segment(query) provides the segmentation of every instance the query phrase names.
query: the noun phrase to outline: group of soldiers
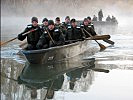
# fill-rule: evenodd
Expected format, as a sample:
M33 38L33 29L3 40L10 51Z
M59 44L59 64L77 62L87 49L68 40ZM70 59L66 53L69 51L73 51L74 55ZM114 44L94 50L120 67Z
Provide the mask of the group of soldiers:
M110 15L108 15L108 17L106 19L107 22L114 22L118 23L115 17L113 15L111 19Z
M94 15L92 21L102 21L103 15L102 9L100 9L100 11L98 13L98 19L96 15Z
M44 18L41 25L38 24L38 18L36 17L32 17L31 22L31 24L27 26L23 32L19 34L18 35L18 39L22 41L27 37L27 41L28 45L26 49L29 50L41 49L45 49L51 47L62 45L79 41L83 41L86 38L90 37L90 35L95 36L96 34L93 24L91 23L91 19L90 17L84 18L83 23L79 25L77 24L77 20L73 18L74 19L70 19L69 15L68 17L67 15L65 18L65 21L61 23L60 17L58 17L55 19L55 23L53 20L49 20L46 18ZM25 34L23 33L29 32L30 30L30 33L29 34Z
M102 20L104 16L103 15L102 9L100 9L100 11L98 13L98 19L96 15L93 16L92 21L104 21ZM108 17L106 19L107 22L116 22L117 24L117 21L115 17L113 15L111 19L110 15L108 15Z

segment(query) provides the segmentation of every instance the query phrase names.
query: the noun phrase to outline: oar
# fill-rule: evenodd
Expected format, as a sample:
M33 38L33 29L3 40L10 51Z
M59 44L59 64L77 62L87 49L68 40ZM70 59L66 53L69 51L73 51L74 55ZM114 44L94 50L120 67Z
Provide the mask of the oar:
M55 43L55 42L47 29L46 30L48 34L48 35L53 43L54 45Z
M108 43L112 45L114 45L115 42L112 41L108 39L104 39L103 41Z
M18 80L11 78L1 73L1 76L11 80L17 82L18 82Z
M98 35L91 37L85 39L97 40L101 40L110 39L110 35Z
M86 40L97 40L110 39L110 35L102 35L98 36L95 36L87 38L84 39ZM27 43L27 41L25 41L18 46L21 48L25 48L25 46ZM79 39L75 40L70 40L64 42L66 43L74 42L78 41L82 41L82 39Z
M3 77L11 80L18 83L19 85L19 81L16 79L9 77L4 74L1 73L0 75ZM34 87L34 86L30 84L30 86L30 87L35 88L37 87ZM28 83L25 83L25 85L29 85Z
M9 40L5 42L2 42L0 45L1 46L6 44L18 38L19 37L15 37L15 38ZM32 32L37 30L38 28L34 29L33 29L23 34L24 35L26 35Z
M93 71L102 72L109 73L109 70L96 68L92 68Z
M95 40L98 44L100 47L100 51L102 51L106 49L106 47L102 44L100 43L96 40ZM93 37L89 32L84 29L85 32L89 34L92 39Z
M47 92L44 99L42 100L46 100L47 96L49 92L49 89L50 91L53 85L54 81L54 79L51 83L50 87L47 89Z

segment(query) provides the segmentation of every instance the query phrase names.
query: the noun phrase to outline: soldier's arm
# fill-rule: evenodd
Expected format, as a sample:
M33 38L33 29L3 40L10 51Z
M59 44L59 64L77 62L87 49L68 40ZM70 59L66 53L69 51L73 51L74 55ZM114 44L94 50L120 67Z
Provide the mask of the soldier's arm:
M22 35L30 30L28 28L27 29L26 27L25 29L22 33L18 34L18 38L21 42L22 41L26 38L26 35Z

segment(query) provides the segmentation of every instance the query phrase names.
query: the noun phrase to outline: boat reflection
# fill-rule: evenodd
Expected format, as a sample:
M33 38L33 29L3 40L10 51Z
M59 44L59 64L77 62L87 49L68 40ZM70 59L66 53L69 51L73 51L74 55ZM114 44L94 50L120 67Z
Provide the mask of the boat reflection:
M22 72L18 78L18 83L24 85L31 90L31 94L30 92L31 98L37 98L37 90L42 89L40 90L44 89L46 91L43 93L41 92L40 98L44 98L44 100L47 98L47 99L51 99L54 97L55 91L62 91L66 92L73 91L71 92L87 91L94 79L94 71L100 71L108 73L109 71L110 70L99 69L95 69L95 59L93 58L90 59L77 61L72 60L66 61L59 63L51 63L42 65L26 64Z

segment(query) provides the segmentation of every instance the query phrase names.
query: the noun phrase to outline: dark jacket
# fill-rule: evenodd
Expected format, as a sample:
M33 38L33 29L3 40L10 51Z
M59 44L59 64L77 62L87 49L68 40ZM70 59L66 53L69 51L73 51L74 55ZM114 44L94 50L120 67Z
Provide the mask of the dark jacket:
M27 37L27 40L28 44L35 45L37 44L38 40L39 40L41 35L42 35L42 32L39 26L35 27L30 24L31 25L27 25L27 26L23 32L18 35L18 39L22 41ZM25 33L33 29L37 29L37 30L26 35L22 35Z
M92 36L95 36L96 35L96 33L92 27L88 25L88 26L82 25L83 31L84 33L86 38L90 37L90 35L88 33L90 33ZM84 29L86 29L84 30ZM87 30L85 31L85 30ZM86 31L88 31L86 32ZM87 33L87 32L89 32Z
M59 29L59 30L64 36L65 38L66 34L67 31L62 24L56 25L58 24L55 24L55 28Z
M87 26L89 26L94 30L95 30L94 25L92 22L88 24L90 25Z
M62 22L63 29L66 30L67 30L68 26L70 26L70 23L68 23Z
M49 29L44 31L41 37L40 38L40 39L37 44L38 47L41 47L46 44L48 45L48 47L59 45L63 45L65 43L65 39L62 33L59 29L55 28L53 30L49 30ZM51 36L55 43L56 44L52 43L52 41L49 35L48 36L48 32L49 32Z
M69 26L67 32L66 36L66 40L72 40L83 39L85 36L83 32L79 26L78 28L78 26L74 28L75 27Z
M43 26L45 25L41 24L40 27L43 32L49 27L47 26Z

